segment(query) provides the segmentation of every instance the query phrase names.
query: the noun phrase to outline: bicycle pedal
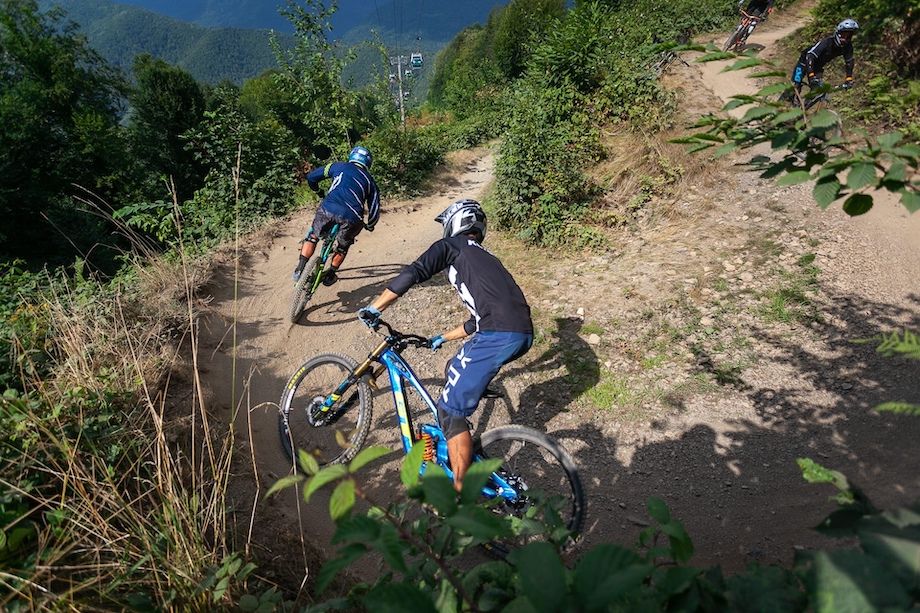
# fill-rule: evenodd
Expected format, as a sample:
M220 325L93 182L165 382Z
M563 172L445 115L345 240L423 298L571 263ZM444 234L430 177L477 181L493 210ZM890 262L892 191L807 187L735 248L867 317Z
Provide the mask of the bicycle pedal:
M502 392L497 389L487 386L483 393L481 397L483 399L489 399L500 398L504 396Z

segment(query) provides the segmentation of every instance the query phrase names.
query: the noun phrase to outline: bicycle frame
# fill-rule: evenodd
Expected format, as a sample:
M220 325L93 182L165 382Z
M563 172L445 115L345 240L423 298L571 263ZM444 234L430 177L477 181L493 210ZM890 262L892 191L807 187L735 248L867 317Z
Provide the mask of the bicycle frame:
M435 402L411 367L387 339L382 342L360 365L328 395L320 407L321 413L328 413L354 383L371 370L371 380L377 379L384 369L388 372L404 453L408 454L417 439L408 406L406 383L415 389L424 401L434 420L436 426L423 426L429 436L437 436L437 443L445 440L439 424ZM482 493L489 498L501 497L511 502L517 501L521 497L513 485L500 474L493 472L490 481L483 486ZM453 474L448 465L446 446L436 445L432 460L444 470L452 481ZM474 454L473 463L484 458L479 454ZM370 365L377 361L383 368L374 368ZM346 405L340 410L348 410Z
M317 267L320 273L316 275L312 282L310 289L310 294L313 294L318 288L322 279L322 271L325 267L325 264L333 250L339 229L339 224L335 223L323 239L323 245L321 249L319 258L317 261Z

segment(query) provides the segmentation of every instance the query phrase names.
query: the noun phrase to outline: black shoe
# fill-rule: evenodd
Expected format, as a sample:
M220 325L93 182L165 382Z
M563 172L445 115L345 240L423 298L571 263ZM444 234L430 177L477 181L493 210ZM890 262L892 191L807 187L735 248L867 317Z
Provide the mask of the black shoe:
M292 274L292 280L295 282L299 281L303 271L302 269L295 269Z
M338 278L335 271L330 269L325 272L322 282L324 286L331 286L337 282Z

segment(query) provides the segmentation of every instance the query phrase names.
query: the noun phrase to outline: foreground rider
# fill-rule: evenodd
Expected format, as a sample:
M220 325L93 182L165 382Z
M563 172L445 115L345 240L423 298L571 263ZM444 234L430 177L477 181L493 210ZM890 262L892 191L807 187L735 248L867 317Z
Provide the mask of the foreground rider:
M471 337L448 363L445 384L437 403L439 422L447 440L448 452L456 490L462 490L462 480L472 461L473 445L467 419L477 407L488 385L502 366L524 355L532 345L533 329L529 306L520 288L499 260L480 245L486 235L486 214L476 200L460 200L450 206L435 219L443 225L443 238L437 241L413 263L405 267L376 300L359 311L358 317L371 328L376 328L382 312L413 286L444 270L471 316L463 325L430 339L431 348L437 350L444 342Z
M308 261L313 254L320 236L335 224L340 224L330 269L324 275L323 284L329 286L337 281L337 271L342 264L350 247L363 228L372 232L380 214L380 200L378 188L369 171L372 163L372 155L368 149L359 146L352 149L346 162L335 162L315 169L307 174L307 182L310 188L323 199L303 243L298 262L292 276L294 282L299 279ZM325 195L319 187L319 182L327 179L333 180ZM366 204L367 210L367 223L363 221Z
M841 86L846 89L851 88L853 81L854 55L852 41L853 36L859 29L858 23L852 19L845 19L838 24L834 34L819 41L801 53L799 60L793 72L792 79L796 92L799 96L806 80L811 91L823 86L823 74L826 64L838 56L843 56L846 74L845 83Z

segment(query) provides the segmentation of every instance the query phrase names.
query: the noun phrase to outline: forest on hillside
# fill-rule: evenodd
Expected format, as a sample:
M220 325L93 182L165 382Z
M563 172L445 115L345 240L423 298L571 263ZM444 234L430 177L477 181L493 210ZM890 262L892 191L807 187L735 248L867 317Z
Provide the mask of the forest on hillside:
M35 0L0 0L0 608L291 610L303 588L310 605L336 593L325 609L393 610L828 610L833 598L861 598L879 608L915 607L920 602L916 508L883 514L845 480L815 463L802 466L806 478L836 488L841 507L824 528L865 548L818 553L794 569L762 565L728 578L718 568L694 568L690 538L662 500L648 501L650 520L639 548L601 544L565 567L560 556L570 536L551 522L535 527L520 519L514 526L468 497L459 499L443 479L419 479L417 463L402 474L412 496L400 498L393 513L404 513L420 500L439 511L428 520L396 525L443 535L439 552L385 522L394 516L374 512L364 516L353 509L356 472L370 455L315 478L309 488L337 481L339 542L345 545L320 575L287 586L257 576L264 553L240 547L240 512L229 508L224 489L234 442L212 438L204 423L164 423L167 402L158 394L172 376L196 379L184 366L179 373L174 358L195 334L199 305L196 291L207 278L208 253L221 244L314 200L301 184L304 169L342 158L356 142L374 151L373 172L385 197L420 192L447 152L498 138L496 187L487 205L496 225L528 244L563 249L605 249L605 240L677 172L660 161L616 216L598 206L605 189L587 171L609 153L604 148L602 129L620 128L628 136L674 131L674 111L681 102L661 84L654 65L701 31L728 30L737 18L734 4L719 0L514 0L490 13L485 23L465 29L436 57L429 99L403 126L399 120L388 83L377 80L362 88L348 88L344 74L352 55L328 39L329 3L307 0L290 13L294 44L273 49L273 68L237 85L200 83L187 69L148 55L133 58L129 74L103 59L57 12L43 12ZM907 0L819 0L809 37L845 13L865 22L862 43L868 84L853 116L886 136L862 138L856 145L826 141L799 111L770 107L766 95L749 100L767 110L747 114L743 121L711 117L695 144L801 146L774 174L867 191L870 185L902 194L907 208L917 207L920 16ZM506 562L490 562L462 575L448 571L468 549L521 526L552 533ZM364 554L375 550L390 569L374 585L335 582L336 574ZM917 357L915 336L891 341L905 357ZM836 173L859 167L854 179L839 180ZM194 429L191 451L176 443ZM307 473L318 473L308 458L300 458Z

